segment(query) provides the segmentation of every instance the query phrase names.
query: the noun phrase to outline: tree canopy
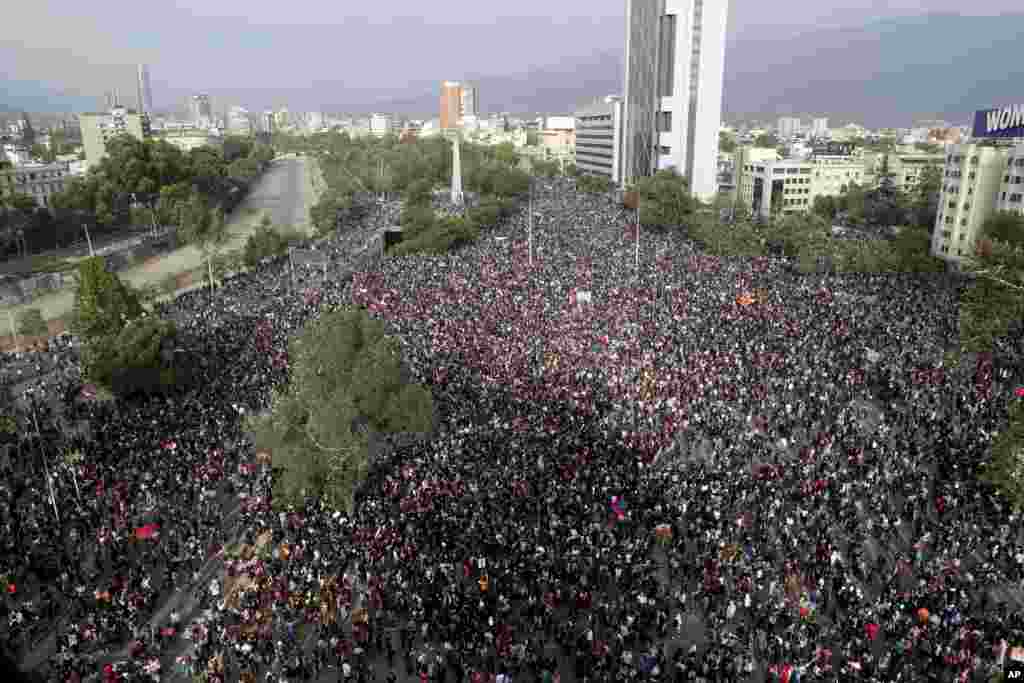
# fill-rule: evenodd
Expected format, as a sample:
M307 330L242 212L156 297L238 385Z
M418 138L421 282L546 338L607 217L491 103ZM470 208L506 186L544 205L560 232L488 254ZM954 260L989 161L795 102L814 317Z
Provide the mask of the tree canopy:
M661 170L652 176L639 179L633 189L639 193L640 206L639 210L641 223L646 226L668 227L688 225L699 204L690 194L687 181L673 170Z
M434 406L428 389L409 382L404 375L397 342L385 335L383 325L359 309L342 309L327 313L308 326L289 346L291 377L288 388L275 394L271 413L251 418L248 423L257 445L272 452L274 466L283 470L274 492L274 501L286 505L299 505L307 497L318 497L330 507L351 511L356 488L366 476L372 444L382 434L431 432Z

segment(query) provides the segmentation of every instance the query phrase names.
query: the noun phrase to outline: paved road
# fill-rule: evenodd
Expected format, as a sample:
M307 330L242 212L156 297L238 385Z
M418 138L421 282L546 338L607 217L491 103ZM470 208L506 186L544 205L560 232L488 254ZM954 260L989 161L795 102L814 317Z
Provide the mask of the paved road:
M231 236L223 251L230 251L242 248L246 240L258 228L265 211L276 225L309 230L309 208L316 202L317 191L314 187L315 160L302 158L286 158L275 161L250 194L233 213L228 225L228 231ZM203 263L202 253L195 247L187 246L162 256L156 262L134 267L120 273L121 279L138 287L160 283L169 276L194 269ZM46 320L56 319L71 312L73 304L73 290L65 289L39 298L27 304L10 307L16 318L26 308L39 308ZM0 309L0 314L5 320L7 311Z
M294 226L304 228L309 225L309 213L311 188L308 170L315 162L305 158L283 158L276 161L257 188L249 196L243 206L267 212L274 224L278 226Z

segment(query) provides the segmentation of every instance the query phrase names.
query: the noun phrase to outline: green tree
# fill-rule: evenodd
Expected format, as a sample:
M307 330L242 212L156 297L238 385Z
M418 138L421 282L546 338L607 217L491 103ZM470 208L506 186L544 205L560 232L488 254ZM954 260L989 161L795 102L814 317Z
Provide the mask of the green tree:
M73 328L87 343L95 340L108 339L117 335L126 324L142 315L143 309L134 291L120 280L116 274L107 271L104 258L97 256L84 259L79 263L73 318Z
M996 242L1001 242L1016 247L1024 247L1024 217L1014 212L1001 212L995 213L986 220L982 229L983 235Z
M332 508L352 512L355 490L366 477L372 445L381 434L431 432L434 406L428 389L404 381L399 344L384 334L383 325L360 310L338 310L326 314L308 326L289 346L291 380L288 389L275 395L270 414L249 419L248 425L258 446L270 450L275 466L283 470L274 492L274 502L286 506L298 506L308 497L316 497Z
M526 145L528 146L535 147L539 145L539 134L537 131L529 130L526 134Z
M403 229L403 240L412 239L431 230L435 225L437 221L434 211L430 206L419 204L411 204L403 207L402 213L400 219L400 223Z
M916 185L911 192L909 197L908 216L911 225L932 231L935 225L943 180L943 170L938 164L930 164L921 171Z
M588 193L606 193L610 191L612 186L611 180L607 177L594 174L583 174L576 179L576 188L579 192Z
M510 167L517 167L521 156L517 153L513 144L509 142L500 144L494 147L493 154L493 158L497 161Z
M406 189L405 196L405 201L406 205L430 205L433 195L433 188L431 183L425 179L421 179L411 182Z
M1008 425L994 440L988 462L983 466L981 478L991 484L1007 501L1014 510L1018 512L1024 510L1024 400L1017 398L1012 401L1008 411Z
M1007 243L984 238L977 243L975 253L964 259L964 267L973 273L975 278L961 296L960 313L961 350L965 352L982 352L991 351L999 339L1006 337L1017 322L1024 317L1024 250Z
M87 378L98 385L108 388L115 394L125 396L139 391L154 392L166 391L178 384L179 378L173 363L173 352L176 329L174 324L157 316L144 316L129 322L115 335L94 341L85 347L84 362Z
M353 205L353 199L350 193L331 190L324 194L310 210L311 221L321 235L326 235L332 232L337 226L339 220L343 214L351 209Z
M23 311L19 317L19 334L32 337L46 335L49 331L46 323L39 308L30 308Z
M940 273L945 271L945 265L943 261L934 257L930 254L931 238L927 229L910 226L901 227L899 234L891 241L895 268L902 272Z
M51 148L45 145L38 143L31 145L30 154L32 158L37 159L46 163L51 163L55 160L56 156Z
M691 195L686 180L673 170L661 170L652 176L639 179L634 188L639 194L640 205L639 210L641 223L646 226L670 227L671 226L686 226L697 210L697 203Z
M735 139L730 134L720 131L719 136L719 151L725 153L731 153L735 151L737 146Z

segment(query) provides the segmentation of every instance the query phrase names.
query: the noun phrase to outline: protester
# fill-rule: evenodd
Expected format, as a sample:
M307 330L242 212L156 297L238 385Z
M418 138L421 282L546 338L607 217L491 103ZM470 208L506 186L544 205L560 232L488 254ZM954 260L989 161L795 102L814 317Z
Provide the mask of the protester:
M332 668L346 680L487 680L795 680L986 680L1022 627L1015 597L1024 573L1024 535L1020 521L974 474L1021 377L986 356L954 369L941 363L957 332L956 285L941 277L882 275L796 275L780 259L714 259L674 235L641 234L639 275L630 215L608 197L576 193L568 179L538 181L532 235L522 214L458 253L371 261L364 247L375 229L395 221L396 208L370 216L324 247L332 257L327 279L315 267L291 273L283 258L236 278L214 293L197 290L160 309L180 327L182 344L202 360L196 385L173 396L110 405L79 401L73 409L101 426L74 466L59 463L55 443L33 451L3 484L6 642L27 650L46 629L57 629L58 650L48 661L52 681L95 675L182 676L202 671L222 680L296 679ZM270 509L271 472L241 431L242 414L267 409L270 390L288 379L285 344L322 306L363 305L397 335L415 378L430 385L443 419L430 442L405 443L370 473L351 516L321 509L318 501L284 514ZM157 612L173 590L194 587L185 608ZM45 421L49 405L34 401Z

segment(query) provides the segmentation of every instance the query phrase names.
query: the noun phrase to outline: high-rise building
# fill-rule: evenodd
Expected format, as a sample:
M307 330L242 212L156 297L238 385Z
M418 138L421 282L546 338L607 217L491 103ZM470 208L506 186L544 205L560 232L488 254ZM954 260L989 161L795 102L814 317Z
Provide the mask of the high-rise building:
M137 80L137 110L142 113L153 115L152 91L148 66L144 64L138 65Z
M956 263L973 253L975 242L982 233L984 222L997 210L1023 206L1020 186L1007 190L1007 186L1019 180L1024 181L1024 168L1015 167L1017 156L1024 156L1024 147L979 142L947 146L942 191L940 196L935 229L932 236L931 254L939 258Z
M210 98L208 94L200 93L192 96L190 100L190 114L192 122L197 125L205 123L208 125L212 122L213 114Z
M674 168L689 180L692 194L709 201L717 191L718 134L721 121L725 42L728 0L627 0L626 72L625 77L623 177L625 183L663 168Z
M788 141L802 131L802 124L800 119L796 117L783 117L778 119L777 130L778 137L783 141Z
M149 116L117 106L106 113L86 113L79 116L87 167L95 166L106 154L106 148L109 141L118 135L127 134L139 139L144 139L151 134Z
M608 96L580 109L575 114L576 121L575 164L580 171L606 176L617 184L621 183L622 141L622 99L616 96Z
M460 104L460 118L477 117L479 116L478 86L469 83L461 85Z
M445 130L457 128L462 108L462 88L460 83L451 81L446 81L442 83L440 102L440 129Z
M829 132L828 122L828 118L825 117L813 118L812 127L811 131L812 137L819 138L827 137Z

